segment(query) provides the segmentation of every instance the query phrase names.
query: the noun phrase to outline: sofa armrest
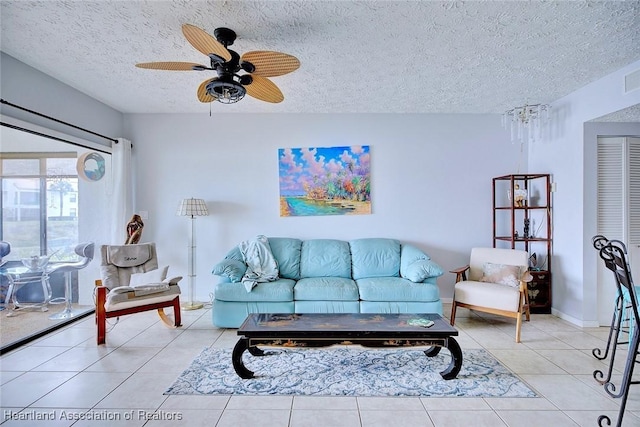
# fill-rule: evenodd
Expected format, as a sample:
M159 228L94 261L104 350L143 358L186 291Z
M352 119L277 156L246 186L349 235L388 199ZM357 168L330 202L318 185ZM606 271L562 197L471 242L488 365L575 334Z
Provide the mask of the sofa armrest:
M451 270L450 269L450 273L455 273L456 275L456 283L467 280L466 272L467 272L471 266L468 265L461 267Z
M409 264L404 271L403 277L413 282L418 283L432 277L438 277L442 275L443 271L441 267L430 259L421 259Z
M224 259L224 260L215 265L212 271L212 274L220 276L226 277L232 282L240 282L245 273L247 269L247 265L243 262L238 260L230 259Z

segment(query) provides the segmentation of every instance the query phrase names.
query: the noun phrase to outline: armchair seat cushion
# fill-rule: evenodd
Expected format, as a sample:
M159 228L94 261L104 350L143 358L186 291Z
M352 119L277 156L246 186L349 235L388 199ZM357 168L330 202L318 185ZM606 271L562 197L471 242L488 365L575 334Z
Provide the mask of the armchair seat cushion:
M218 283L214 289L215 299L222 301L245 302L280 302L293 300L293 288L296 280L279 278L281 279L270 282L259 283L253 288L251 292L247 292L242 282L228 283Z
M173 299L180 294L180 287L175 284L171 284L166 291L152 293L145 295L139 295L133 290L126 292L108 292L105 307L106 312L135 307L162 302L169 301Z
M520 295L519 287L514 287L501 284L476 281L460 281L455 286L455 300L460 303L485 307L498 310L502 310L514 312L518 310Z
M402 301L425 302L437 301L440 299L438 287L434 284L430 283L416 283L407 279L396 277L377 277L373 278L358 279L357 283L360 293L360 297L362 301Z

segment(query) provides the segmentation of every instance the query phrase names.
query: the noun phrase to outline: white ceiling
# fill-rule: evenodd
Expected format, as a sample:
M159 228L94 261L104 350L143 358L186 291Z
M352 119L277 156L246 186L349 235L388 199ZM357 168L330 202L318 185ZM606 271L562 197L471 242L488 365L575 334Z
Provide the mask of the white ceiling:
M302 67L294 73L272 78L286 96L281 104L270 104L247 97L235 105L212 104L213 112L323 112L460 113L497 113L527 103L550 103L585 85L640 59L640 1L279 1L111 1L0 1L0 50L125 113L209 113L209 105L197 101L196 90L201 81L214 76L213 72L178 72L137 69L136 62L183 61L208 64L208 59L186 41L180 29L183 23L195 24L212 34L215 28L223 26L234 29L239 36L232 48L241 54L253 50L275 50L298 56Z

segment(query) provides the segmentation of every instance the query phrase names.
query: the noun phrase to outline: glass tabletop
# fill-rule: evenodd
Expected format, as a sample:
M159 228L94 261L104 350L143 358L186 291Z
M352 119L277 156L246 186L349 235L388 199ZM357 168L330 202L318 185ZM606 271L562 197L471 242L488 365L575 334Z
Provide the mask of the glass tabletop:
M7 275L15 277L18 277L26 275L35 275L40 276L49 272L48 265L41 269L31 269L24 266L8 267L5 265L0 267L0 275Z

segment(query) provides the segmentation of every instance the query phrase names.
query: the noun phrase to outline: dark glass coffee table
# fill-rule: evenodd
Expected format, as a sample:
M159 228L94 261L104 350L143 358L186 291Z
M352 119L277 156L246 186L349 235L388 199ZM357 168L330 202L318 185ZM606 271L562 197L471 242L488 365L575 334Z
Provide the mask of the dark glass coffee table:
M439 353L442 347L447 348L451 354L451 361L448 367L439 374L446 380L455 378L461 369L463 358L460 346L454 338L459 332L438 314L369 314L359 313L319 314L271 314L253 313L248 316L236 333L241 337L234 347L232 354L232 363L237 374L244 379L253 378L254 373L245 367L242 360L243 353L247 351L254 356L263 356L269 354L257 346L304 347L322 347L336 345L356 344L367 347L408 347L423 346L430 347L423 352L429 357L434 357Z

